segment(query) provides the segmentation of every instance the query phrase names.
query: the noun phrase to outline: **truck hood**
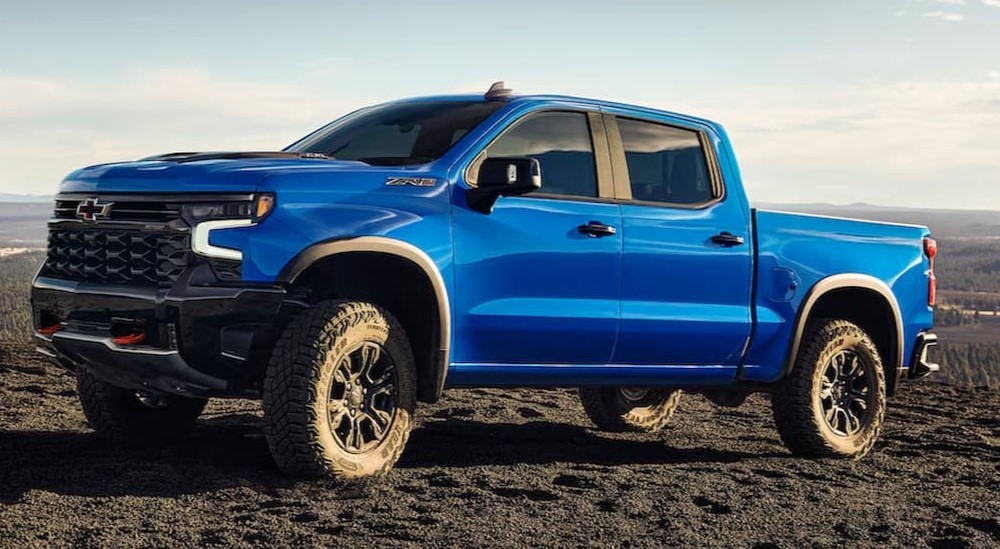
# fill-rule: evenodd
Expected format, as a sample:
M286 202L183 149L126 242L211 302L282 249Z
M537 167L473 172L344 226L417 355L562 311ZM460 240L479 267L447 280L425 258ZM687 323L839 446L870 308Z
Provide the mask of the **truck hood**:
M195 155L166 155L138 161L95 165L72 172L61 184L60 192L98 193L105 192L130 192L150 193L253 192L265 178L276 173L300 172L321 173L384 171L385 167L370 166L361 162L305 157L287 153L203 153Z

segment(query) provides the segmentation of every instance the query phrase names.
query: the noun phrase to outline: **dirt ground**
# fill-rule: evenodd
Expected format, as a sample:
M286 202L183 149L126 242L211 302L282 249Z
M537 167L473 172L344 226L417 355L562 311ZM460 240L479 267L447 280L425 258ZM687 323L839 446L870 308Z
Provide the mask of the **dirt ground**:
M926 382L908 384L890 406L887 428L877 449L862 462L793 459L778 441L765 397L754 397L739 409L716 408L700 397L686 395L670 429L656 435L599 433L588 425L573 390L452 390L441 403L420 410L421 422L396 470L386 478L363 485L342 486L283 478L272 465L260 429L260 406L252 401L213 401L188 442L152 450L111 448L88 433L69 376L35 362L27 350L7 347L0 354L0 474L0 547L157 547L202 545L353 546L651 546L788 547L816 546L1000 547L1000 391L951 388Z

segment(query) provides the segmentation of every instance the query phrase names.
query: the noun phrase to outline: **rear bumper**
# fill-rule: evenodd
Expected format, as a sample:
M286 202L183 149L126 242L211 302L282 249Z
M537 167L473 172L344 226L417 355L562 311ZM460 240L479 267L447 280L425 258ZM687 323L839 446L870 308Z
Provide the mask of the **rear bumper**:
M917 337L907 376L911 379L924 377L938 371L939 365L929 360L929 351L938 345L938 340L937 335L929 332L921 332Z
M69 281L38 276L32 287L32 303L35 329L59 325L58 331L46 334L36 330L35 337L38 351L61 366L70 369L85 368L96 377L114 385L139 391L162 392L186 396L254 396L259 394L259 382L272 346L288 314L298 306L286 300L286 291L279 287L194 286L183 279L170 288L120 286ZM144 336L141 342L124 344L114 338L123 326L141 330Z

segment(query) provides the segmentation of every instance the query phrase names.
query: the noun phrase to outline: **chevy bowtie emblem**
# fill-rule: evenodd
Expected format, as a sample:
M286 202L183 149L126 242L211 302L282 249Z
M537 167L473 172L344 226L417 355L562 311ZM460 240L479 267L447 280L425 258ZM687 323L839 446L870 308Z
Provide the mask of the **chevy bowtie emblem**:
M416 178L394 177L389 177L386 182L386 186L405 186L428 187L433 187L436 183L436 179L432 178Z
M76 209L76 213L77 217L86 222L95 222L100 218L104 218L109 217L113 203L109 202L102 203L99 198L88 198L80 202Z

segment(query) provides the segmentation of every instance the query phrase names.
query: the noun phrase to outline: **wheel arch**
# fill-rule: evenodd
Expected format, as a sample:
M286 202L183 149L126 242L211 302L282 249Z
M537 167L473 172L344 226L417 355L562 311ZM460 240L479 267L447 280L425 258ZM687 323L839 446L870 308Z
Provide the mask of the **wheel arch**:
M827 277L814 284L803 300L796 317L791 339L782 372L782 377L786 376L794 366L805 331L810 321L817 318L836 318L852 321L865 330L874 341L881 357L885 371L887 396L894 394L903 369L904 335L902 319L898 303L891 289L882 281L869 275L854 273L844 273Z
M431 311L413 309L422 303L419 299L406 301L404 312L387 306L403 325L414 349L417 368L420 401L436 402L442 394L449 364L451 332L451 312L448 294L444 279L433 260L424 252L412 244L396 239L377 236L365 236L318 243L310 246L295 256L281 271L277 280L291 288L315 282L315 275L342 271L348 265L370 271L378 266L395 268L400 267L400 273L407 274L406 267L422 275L422 283L426 285L430 295L420 292L416 297L432 301ZM428 342L420 341L429 327L433 340ZM332 285L324 290L335 291ZM417 351L430 344L424 352Z

